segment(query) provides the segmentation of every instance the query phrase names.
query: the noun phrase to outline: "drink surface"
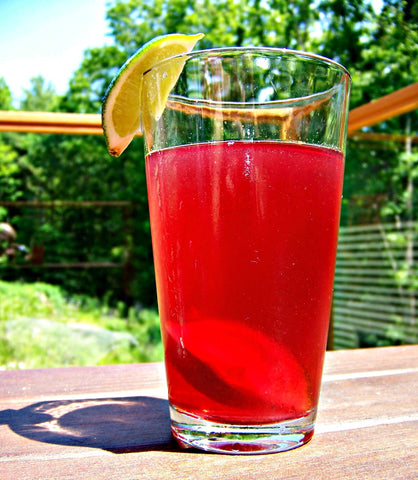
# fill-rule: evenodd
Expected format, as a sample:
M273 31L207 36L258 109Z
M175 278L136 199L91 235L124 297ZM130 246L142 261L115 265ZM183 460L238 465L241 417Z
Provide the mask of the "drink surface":
M162 327L170 402L177 408L193 415L220 423L251 424L271 423L301 417L317 406L331 303L343 176L343 154L330 149L298 143L237 141L187 145L154 152L147 156L146 165L158 298Z

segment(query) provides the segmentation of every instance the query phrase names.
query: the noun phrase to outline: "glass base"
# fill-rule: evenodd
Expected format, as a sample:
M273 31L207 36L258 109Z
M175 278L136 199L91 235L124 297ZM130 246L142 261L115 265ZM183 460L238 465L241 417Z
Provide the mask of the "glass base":
M296 448L305 444L312 438L314 431L314 424L316 412L312 411L302 418L287 420L276 424L258 425L241 425L221 424L207 421L181 411L170 405L171 424L173 436L182 448L196 448L211 452L231 454L261 454L281 452Z

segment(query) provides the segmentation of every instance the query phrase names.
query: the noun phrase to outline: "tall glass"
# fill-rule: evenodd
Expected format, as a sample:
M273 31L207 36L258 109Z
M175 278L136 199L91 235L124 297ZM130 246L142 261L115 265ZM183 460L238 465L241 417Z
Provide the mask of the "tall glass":
M146 168L155 269L173 433L180 445L218 452L250 454L283 451L305 444L313 435L330 314L341 200L350 76L343 67L330 60L306 53L274 48L224 48L179 55L159 64L144 75L143 122L146 147Z

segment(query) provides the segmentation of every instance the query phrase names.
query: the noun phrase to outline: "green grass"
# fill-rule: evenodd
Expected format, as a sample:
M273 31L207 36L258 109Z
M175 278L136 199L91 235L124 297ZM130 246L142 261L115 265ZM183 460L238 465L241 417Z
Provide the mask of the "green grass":
M158 314L154 310L130 308L127 315L121 316L126 306L121 304L112 309L107 305L95 299L84 297L67 297L59 287L42 283L25 284L0 281L0 369L37 368L77 365L95 365L104 364L161 361L163 357Z

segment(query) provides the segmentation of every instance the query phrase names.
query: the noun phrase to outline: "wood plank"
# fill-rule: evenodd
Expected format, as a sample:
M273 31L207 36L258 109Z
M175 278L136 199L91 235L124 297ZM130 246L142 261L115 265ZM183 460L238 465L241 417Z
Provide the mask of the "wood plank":
M99 393L103 395L114 395L118 392L128 394L150 389L155 390L163 389L163 396L165 392L165 380L164 365L160 363L115 365L82 367L65 367L48 369L7 370L0 372L0 402L16 399L23 400L40 397L58 398L76 395L78 391L88 396L95 396ZM390 347L354 350L345 350L325 353L324 375L344 373L354 375L358 372L369 371L385 371L389 369L400 369L418 366L418 346L398 346Z
M62 200L40 201L0 201L0 206L11 207L33 208L37 209L38 208L90 208L94 209L99 208L124 208L133 206L135 202L129 201L89 201L85 200L77 201Z
M389 370L400 370L418 367L418 346L403 346L349 350L344 350L331 352L327 352L325 358L324 371L324 375L328 375L341 374L354 376L359 373L370 372L385 372Z
M124 268L124 265L112 262L63 262L59 263L30 263L10 264L0 265L0 268L7 269L5 268L16 269L31 269L35 268L50 269L93 269L97 268L112 269L119 269Z
M355 140L377 142L393 142L404 143L409 140L413 143L418 143L418 135L395 134L375 132L362 132L357 130L350 132L349 137Z
M103 134L100 114L88 114L49 112L5 111L0 111L0 131L43 133L50 134L99 135ZM382 121L408 112L418 108L418 82L352 110L349 114L348 125L348 134L352 135L355 131L367 126L371 126ZM373 140L388 140L387 137L370 136L366 138ZM397 137L391 136L390 140L403 141L404 137ZM412 141L417 141L415 136Z
M103 135L101 124L101 116L97 114L61 113L53 112L38 112L16 111L0 111L0 131L11 131L20 132L70 134L83 134Z
M371 126L393 117L412 111L418 108L418 82L417 82L371 102L351 110L349 114L348 125L348 133L351 133L362 128Z
M49 399L77 397L80 391L85 398L110 395L117 396L118 392L123 392L124 395L133 395L139 392L161 390L163 396L165 392L165 378L164 367L162 363L147 363L143 364L115 365L84 367L67 367L47 369L9 370L0 371L0 401L24 401L40 397Z
M418 346L327 352L316 434L310 444L295 450L278 454L243 457L209 454L178 450L170 438L163 364L125 365L0 372L0 478L4 480L71 479L78 478L99 480L126 479L231 479L274 478L297 479L315 478L334 479L348 478L375 479L414 479L418 470L418 438L415 432L418 424L416 383L418 379Z
M146 480L163 479L199 480L212 479L234 480L241 479L284 479L288 480L313 479L339 480L344 479L415 480L417 464L416 456L417 450L415 429L417 424L403 424L387 430L379 426L362 429L352 432L334 432L314 437L311 443L299 449L274 455L240 457L182 452L175 450L156 450L118 454L85 449L70 459L57 455L46 458L40 458L36 455L29 457L24 464L14 461L7 463L8 470L4 470L3 480L71 479L78 478L85 480L114 479L123 480L142 479Z
M77 126L69 125L48 125L26 124L21 125L15 124L10 125L5 123L0 123L0 132L13 132L28 133L51 134L81 135L104 135L101 127L94 128L90 127Z

